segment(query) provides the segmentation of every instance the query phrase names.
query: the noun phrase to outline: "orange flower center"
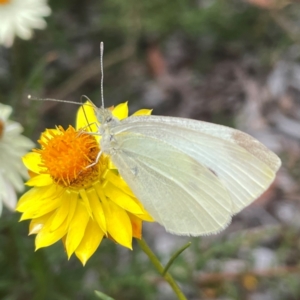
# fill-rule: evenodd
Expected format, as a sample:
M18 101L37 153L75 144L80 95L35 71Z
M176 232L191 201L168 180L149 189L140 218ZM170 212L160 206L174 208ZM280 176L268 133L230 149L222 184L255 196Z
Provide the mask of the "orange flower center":
M39 142L43 148L39 150L34 150L41 155L42 165L40 166L46 170L40 173L49 174L56 183L65 187L86 187L95 182L107 167L107 159L103 154L95 165L100 148L99 145L95 137L83 131L78 132L70 125L66 131L62 127L58 127L57 130L49 130L45 132Z
M4 130L4 126L5 128L4 123L1 119L0 122L0 138L2 137Z
M3 4L7 4L11 1L9 0L0 0L0 5Z

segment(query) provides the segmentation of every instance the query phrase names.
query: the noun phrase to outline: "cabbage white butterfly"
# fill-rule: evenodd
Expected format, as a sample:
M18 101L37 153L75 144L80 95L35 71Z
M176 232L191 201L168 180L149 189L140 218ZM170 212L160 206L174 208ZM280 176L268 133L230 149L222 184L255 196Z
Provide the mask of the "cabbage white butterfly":
M229 224L233 215L237 213L256 199L268 188L273 181L281 163L277 155L272 152L257 140L247 134L237 130L223 126L189 119L160 116L132 116L120 121L112 115L111 111L103 107L103 43L101 43L101 87L102 107L94 109L100 124L99 128L101 152L109 155L121 175L136 196L143 204L145 208L156 221L165 227L167 231L175 234L197 236L219 232Z

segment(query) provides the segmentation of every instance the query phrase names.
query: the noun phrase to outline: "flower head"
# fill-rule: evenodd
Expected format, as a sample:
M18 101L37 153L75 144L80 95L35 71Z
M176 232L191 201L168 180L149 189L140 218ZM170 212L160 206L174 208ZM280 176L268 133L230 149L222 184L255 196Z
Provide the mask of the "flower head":
M142 221L152 221L151 217L145 210L142 205L135 197L116 169L112 164L108 156L102 154L97 161L97 156L100 151L99 138L86 131L97 131L95 115L91 106L86 106L85 113L80 108L77 118L77 130L71 126L65 130L61 127L45 131L39 141L41 148L25 155L23 161L30 172L31 178L26 184L33 188L22 196L17 206L17 210L23 213L20 220L31 219L29 234L37 234L35 241L37 249L51 245L61 239L65 247L68 257L74 253L84 265L96 250L104 237L108 237L117 243L131 249L132 237L141 238ZM113 114L121 119L128 116L127 103L118 106L113 110ZM139 112L150 113L144 110Z
M0 43L1 44L9 48L13 43L15 35L23 39L27 40L31 38L33 29L44 29L46 26L46 21L42 18L50 15L51 11L45 0L0 0Z
M25 168L22 163L21 157L34 145L29 139L20 134L24 130L19 123L8 120L12 112L12 108L7 105L0 104L0 216L2 211L2 203L4 203L8 209L14 210L16 203L16 191L20 192L24 190L23 178L29 178Z

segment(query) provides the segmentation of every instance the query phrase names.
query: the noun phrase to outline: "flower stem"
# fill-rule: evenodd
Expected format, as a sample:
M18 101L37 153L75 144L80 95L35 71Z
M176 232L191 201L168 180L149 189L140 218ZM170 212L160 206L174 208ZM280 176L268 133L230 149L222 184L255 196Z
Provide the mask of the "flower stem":
M166 272L163 276L164 271L164 267L163 266L147 244L144 239L136 239L140 247L145 253L149 258L152 263L157 270L169 284L177 296L179 300L187 300L187 299L180 289L178 285L173 278L169 272Z

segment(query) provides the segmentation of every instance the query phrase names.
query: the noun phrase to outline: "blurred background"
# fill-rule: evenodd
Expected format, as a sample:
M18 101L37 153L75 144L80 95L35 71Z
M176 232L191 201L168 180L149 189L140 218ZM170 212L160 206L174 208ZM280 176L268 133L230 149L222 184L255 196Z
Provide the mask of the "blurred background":
M66 127L75 121L76 104L31 101L26 98L28 94L41 98L54 98L80 102L81 95L86 95L100 107L100 81L99 42L104 41L104 94L106 107L128 101L131 113L140 108L154 108L153 114L187 117L235 127L253 135L281 157L283 164L275 182L261 198L237 215L225 231L217 235L198 238L177 237L168 234L158 224L144 224L144 237L163 263L179 248L189 241L193 244L175 261L170 270L188 299L293 300L300 299L300 196L299 192L300 160L300 1L276 0L163 0L142 1L136 0L102 0L97 1L51 0L48 4L53 12L47 19L46 30L36 30L32 39L28 41L16 38L11 48L0 47L0 102L14 106L13 119L18 121L25 127L25 135L36 141L43 130L58 125ZM0 220L0 300L38 300L97 299L93 290L99 290L118 300L169 300L176 299L169 287L158 274L135 242L133 252L105 239L84 268L76 258L67 259L61 243L34 252L34 237L28 237L28 222L18 223L19 215L5 210Z

